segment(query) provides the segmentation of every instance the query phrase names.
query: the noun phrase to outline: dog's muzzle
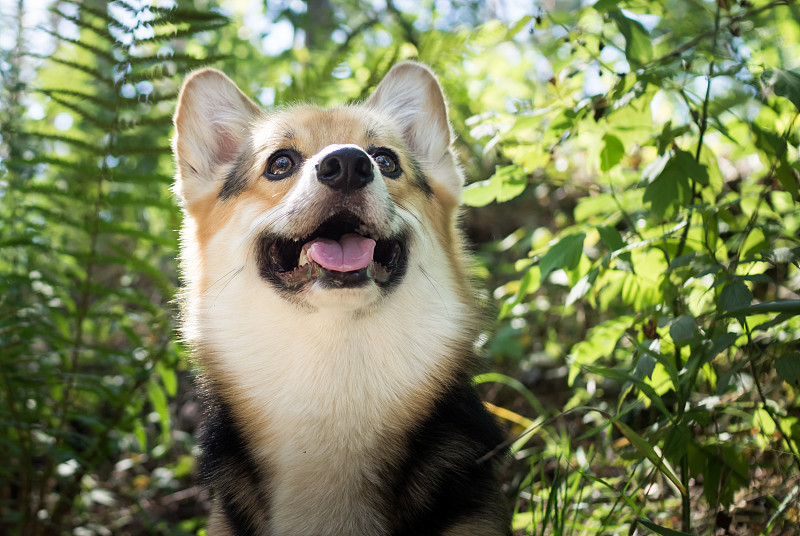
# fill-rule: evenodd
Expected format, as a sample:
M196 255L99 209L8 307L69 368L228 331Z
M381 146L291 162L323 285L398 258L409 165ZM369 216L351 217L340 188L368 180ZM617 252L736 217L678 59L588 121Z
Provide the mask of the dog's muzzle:
M350 213L344 213L333 217L322 224L310 235L299 239L281 237L269 234L264 235L259 239L257 262L261 276L283 290L297 291L309 283L316 283L329 288L353 288L363 286L372 281L380 287L386 289L397 283L405 273L407 247L405 237L384 238L374 235L361 219Z

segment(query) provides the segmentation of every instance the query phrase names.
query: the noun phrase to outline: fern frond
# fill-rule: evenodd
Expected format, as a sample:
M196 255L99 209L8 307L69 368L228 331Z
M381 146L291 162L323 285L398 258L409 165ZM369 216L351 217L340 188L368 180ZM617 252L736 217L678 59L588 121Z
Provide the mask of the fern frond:
M110 63L117 63L112 53L97 46L91 45L87 42L82 40L63 36L57 32L48 28L42 28L41 31L59 39L59 40L70 44L76 47L81 48L90 53L98 57L106 60Z
M73 147L98 155L102 155L107 154L107 149L101 146L96 145L86 141L85 139L81 139L63 134L58 134L51 132L31 131L28 133L32 136L50 141L61 142Z
M172 79L174 75L170 71L169 67L162 64L160 65L156 65L136 72L131 74L127 77L127 81L135 84L144 81L159 81Z
M120 288L119 286L106 285L92 280L87 286L88 291L93 295L106 300L113 298L119 299L130 306L134 306L143 312L148 313L156 317L165 314L160 304L154 303L150 296L147 296L129 287ZM101 263L108 264L130 265L133 261L127 257L116 257L108 255L103 255L98 258ZM91 313L98 316L102 315L101 308L102 302L97 302L97 305L93 305ZM156 273L152 269L150 273Z
M119 138L117 146L118 152L114 154L137 155L167 155L171 154L171 150L169 147L159 146L127 145L128 139ZM141 142L140 137L131 137L129 141Z
M76 102L70 101L62 98L55 93L50 92L49 96L51 100L70 110L83 120L93 125L99 129L107 131L112 129L114 123L110 121L105 121L100 118L94 113L94 110L88 110ZM113 112L113 110L104 110L108 112Z
M56 156L51 155L38 155L34 158L30 159L15 159L6 161L9 165L13 165L28 168L36 166L53 166L63 170L82 174L93 173L97 171L97 165L91 166L80 160L69 159ZM150 175L151 179L164 176ZM24 191L26 185L17 185Z
M180 22L190 24L201 22L230 23L230 19L221 13L213 11L199 11L179 6L172 8L164 8L156 6L151 8L152 12L158 15L159 20L165 22ZM122 1L115 1L116 4L124 5L130 7L129 3Z
M56 221L58 220L66 226L78 231L83 231L85 227L85 222L70 215L64 210L70 206L70 196L65 195L63 198L64 203L61 210L55 210L43 204L30 203L26 203L25 209L28 214L34 214L38 217L43 217L49 221ZM76 203L73 195L72 197L72 204ZM51 201L53 196L45 196Z
M106 16L101 15L99 11L95 10L87 5L82 5L80 9L83 13L81 14L90 13L96 15L99 19L103 20L103 24L99 25L94 24L88 21L80 15L76 16L69 15L60 10L58 5L51 9L58 16L82 29L91 31L97 36L107 41L114 41L115 39L108 30L108 25L114 21Z
M87 101L97 105L106 110L113 111L116 102L104 96L97 95L96 93L83 90L68 88L37 88L37 92L49 97L57 97L62 95L72 97L74 97L80 101Z
M132 224L122 224L111 222L104 222L100 221L99 230L100 234L118 235L119 237L130 238L135 240L139 240L166 247L167 248L173 248L175 245L173 238L156 235L143 230Z
M159 126L169 127L172 123L172 115L165 115L163 116L149 118L145 117L130 121L123 121L118 124L119 130L126 132L140 127Z
M110 88L114 88L116 83L112 78L107 76L97 68L71 60L57 57L33 53L25 53L26 56L42 60L44 60L71 68L84 73L89 76L89 78L96 82L99 82Z
M176 72L215 60L218 54L200 58L183 53L160 57L155 48L166 43L170 50L182 50L183 44L171 40L219 29L228 19L216 13L204 14L185 9L165 9L121 0L107 4L62 0L52 16L75 25L81 36L67 38L51 28L45 30L60 46L51 56L22 52L42 64L39 92L50 115L66 110L77 119L69 131L56 131L50 120L36 123L14 118L3 122L2 150L14 135L19 149L4 161L0 225L0 353L5 396L0 397L0 422L13 422L13 432L0 439L3 452L13 452L21 462L0 479L24 484L14 489L1 485L0 518L22 520L22 533L31 534L84 525L91 517L91 501L82 500L82 478L114 463L125 445L113 438L139 435L146 388L153 370L176 360L167 301L173 297L176 206L167 186L172 181L163 167L170 150L171 117L163 105L177 96ZM153 93L139 98L124 98L122 88L143 81L153 83ZM55 460L81 460L73 475L60 475ZM149 38L141 38L145 25L156 33ZM17 121L23 127L6 131L6 123ZM136 349L147 349L141 362L134 357ZM106 384L104 377L121 377L120 383Z
M124 207L154 207L169 210L173 208L173 202L169 199L164 199L160 196L151 194L135 194L119 192L115 192L108 195L106 200L109 205Z
M181 28L175 28L162 34L157 34L151 37L141 39L139 42L143 44L148 43L162 43L176 39L183 39L205 32L212 32L218 30L228 24L227 21L211 21L199 26L192 26Z
M158 184L165 185L169 185L172 183L173 177L156 173L138 173L127 171L124 169L115 168L114 173L114 183L118 184L122 183L132 185L147 185L152 188Z
M231 55L217 55L207 56L203 58L197 58L187 54L175 53L166 56L156 54L147 56L135 57L130 58L129 62L132 66L145 65L153 63L162 63L166 61L178 62L190 68L194 65L213 63L229 58Z

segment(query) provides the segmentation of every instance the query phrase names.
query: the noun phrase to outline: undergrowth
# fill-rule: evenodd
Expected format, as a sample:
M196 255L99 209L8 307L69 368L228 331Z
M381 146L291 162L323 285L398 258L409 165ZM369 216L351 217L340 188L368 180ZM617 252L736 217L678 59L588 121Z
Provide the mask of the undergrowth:
M154 443L166 451L172 440L167 399L176 395L179 352L173 342L173 312L168 304L174 296L177 213L168 191L172 173L167 142L179 77L187 68L210 60L178 49L178 40L220 28L228 20L217 14L118 2L57 2L51 15L59 21L56 29L21 30L24 4L19 2L17 46L5 57L4 102L15 104L4 107L0 199L0 374L2 385L0 452L0 533L23 535L93 532L97 509L115 509L118 500L107 487L115 473L146 462ZM131 520L135 513L119 508L112 531L143 522ZM39 120L26 119L22 102L44 112ZM147 494L154 487L142 481L138 493ZM34 82L25 74L33 68L37 74Z

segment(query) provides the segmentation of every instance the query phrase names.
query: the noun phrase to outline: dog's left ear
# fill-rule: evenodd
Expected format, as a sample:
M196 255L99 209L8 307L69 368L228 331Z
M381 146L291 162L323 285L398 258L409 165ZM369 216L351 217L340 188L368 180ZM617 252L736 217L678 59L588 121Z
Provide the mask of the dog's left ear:
M218 179L218 167L231 163L239 154L244 144L248 143L247 132L250 124L261 112L259 107L239 90L233 81L218 70L206 68L194 72L187 77L181 90L174 119L175 129L173 147L179 171L174 190L183 200L190 203L203 196L219 190L221 183Z
M387 74L367 101L366 106L387 113L396 121L407 143L416 156L424 161L434 174L430 179L444 187L455 200L459 199L463 182L463 178L457 167L452 149L453 134L449 123L446 102L441 88L435 76L429 68L422 64L408 61L397 64Z

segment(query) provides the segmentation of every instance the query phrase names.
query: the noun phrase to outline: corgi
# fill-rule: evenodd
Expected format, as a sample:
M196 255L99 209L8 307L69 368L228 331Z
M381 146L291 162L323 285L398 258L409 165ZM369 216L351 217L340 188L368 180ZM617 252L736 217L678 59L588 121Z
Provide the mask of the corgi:
M182 331L200 371L206 418L200 434L200 471L213 496L207 531L208 536L489 536L510 535L509 511L496 476L497 457L480 461L504 442L504 434L483 406L470 380L475 368L474 343L479 327L476 303L468 274L464 241L457 225L460 193L464 180L452 146L453 136L441 87L429 67L406 61L393 67L366 102L329 109L303 105L263 110L221 72L208 68L190 74L182 86L174 119L175 191L183 211L180 256L183 276Z

